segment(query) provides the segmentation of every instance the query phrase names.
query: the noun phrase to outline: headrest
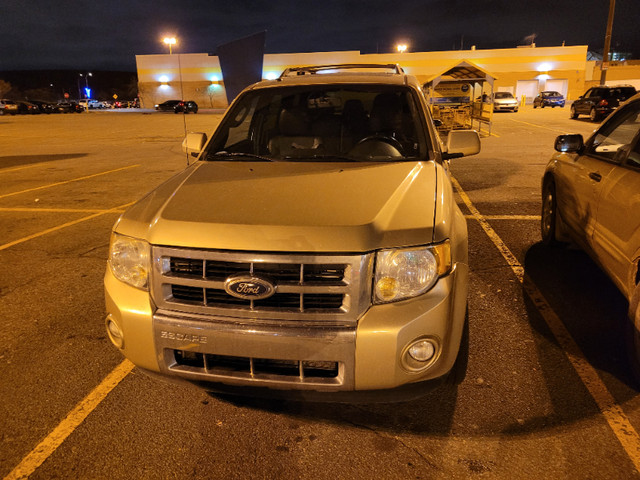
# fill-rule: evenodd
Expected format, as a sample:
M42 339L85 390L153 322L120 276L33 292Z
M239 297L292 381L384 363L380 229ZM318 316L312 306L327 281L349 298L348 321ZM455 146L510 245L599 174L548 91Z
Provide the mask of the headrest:
M280 134L286 136L304 136L310 134L310 123L308 117L304 112L297 110L290 110L284 109L280 112L279 125Z

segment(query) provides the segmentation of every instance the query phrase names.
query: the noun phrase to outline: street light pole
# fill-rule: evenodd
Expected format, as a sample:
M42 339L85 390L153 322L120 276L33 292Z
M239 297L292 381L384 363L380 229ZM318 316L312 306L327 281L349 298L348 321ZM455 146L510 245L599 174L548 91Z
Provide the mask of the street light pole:
M176 44L177 42L176 38L174 37L165 37L163 40L164 43L169 46L169 50L170 56L172 53L172 46Z
M90 91L88 85L88 77L92 76L92 74L91 72L87 72L87 73L83 75L81 72L79 75L79 77L84 77L85 81L85 97L88 98L90 97L89 93ZM80 99L80 90L79 88L79 101Z
M606 72L608 67L609 59L609 55L611 40L612 29L615 6L615 0L610 0L610 4L609 11L605 40L602 63L601 68L601 72L600 85L605 85L606 81Z

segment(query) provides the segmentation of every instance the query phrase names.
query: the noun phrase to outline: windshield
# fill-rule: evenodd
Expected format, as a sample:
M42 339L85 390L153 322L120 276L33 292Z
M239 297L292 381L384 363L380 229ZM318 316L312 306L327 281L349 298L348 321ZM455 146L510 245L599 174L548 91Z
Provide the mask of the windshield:
M509 99L514 98L512 94L509 92L496 92L495 94L495 98L498 99Z
M418 103L411 89L403 86L375 85L316 85L263 88L247 92L238 100L222 122L203 157L207 160L290 161L400 161L427 157L428 147L424 129L425 121L419 114Z

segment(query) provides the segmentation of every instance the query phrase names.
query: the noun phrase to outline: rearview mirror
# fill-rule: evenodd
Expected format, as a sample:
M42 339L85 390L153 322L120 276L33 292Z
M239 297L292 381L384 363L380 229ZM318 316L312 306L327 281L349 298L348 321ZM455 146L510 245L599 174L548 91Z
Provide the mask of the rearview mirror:
M447 151L443 156L446 159L457 158L465 156L474 155L480 152L480 139L476 130L453 130L449 132L446 143Z
M584 146L584 142L583 138L581 134L571 134L567 135L561 135L556 138L554 146L555 150L562 153L578 153L582 151Z
M192 156L197 157L201 152L206 144L207 138L206 134L199 132L194 133L188 133L182 143L182 151Z

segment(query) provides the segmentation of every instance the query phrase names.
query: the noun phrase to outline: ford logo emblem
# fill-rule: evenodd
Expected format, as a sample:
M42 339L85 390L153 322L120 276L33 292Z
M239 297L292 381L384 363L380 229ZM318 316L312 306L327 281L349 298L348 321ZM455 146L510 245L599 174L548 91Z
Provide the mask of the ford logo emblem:
M267 298L271 296L275 293L275 286L267 280L251 276L234 276L227 278L225 285L225 291L230 295L237 298L252 300L258 300Z

